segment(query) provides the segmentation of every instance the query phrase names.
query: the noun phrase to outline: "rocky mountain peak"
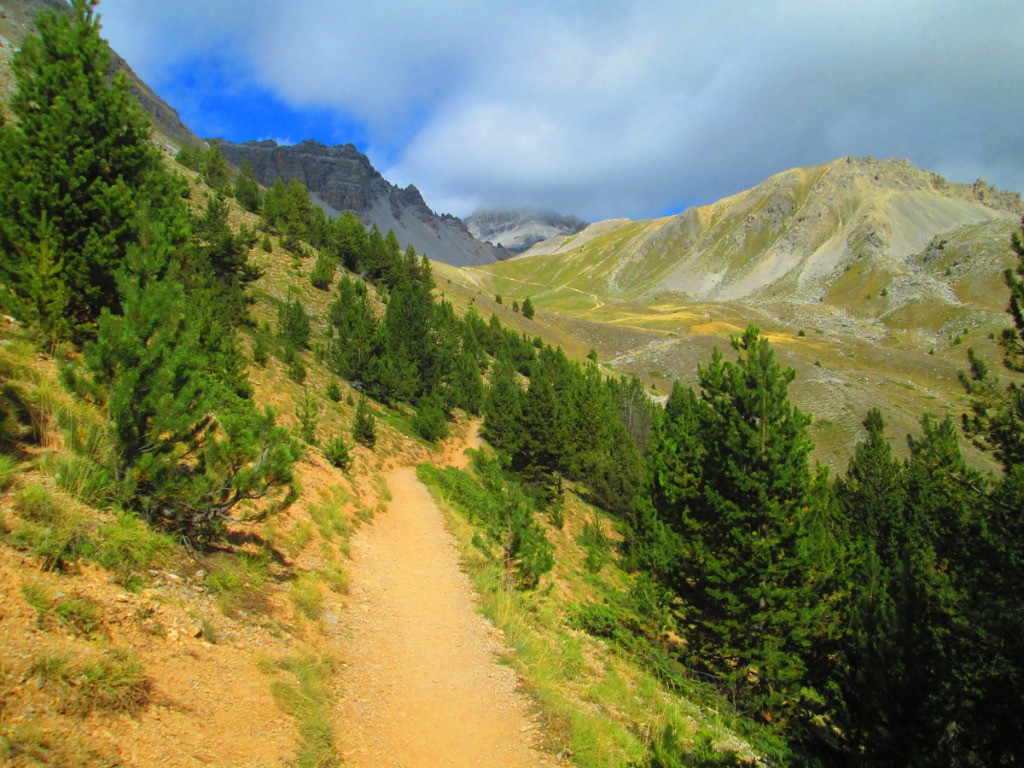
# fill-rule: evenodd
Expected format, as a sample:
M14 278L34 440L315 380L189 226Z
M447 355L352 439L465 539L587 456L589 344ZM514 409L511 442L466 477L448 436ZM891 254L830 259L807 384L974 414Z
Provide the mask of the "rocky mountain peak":
M586 227L587 223L574 216L565 216L553 211L527 208L515 209L484 209L476 212L466 219L467 228L476 238L515 253L523 252L536 244L552 237L576 234Z
M429 208L418 188L413 185L401 188L386 180L373 166L368 157L351 144L329 146L314 140L307 140L291 146L281 145L272 140L237 143L221 141L220 146L227 160L238 166L248 158L258 182L270 187L279 179L300 181L332 212L352 211L367 225L376 224L383 233L393 229L402 246L410 244L421 254L456 266L487 263L507 255L499 249L477 240L462 221L454 216L437 214Z

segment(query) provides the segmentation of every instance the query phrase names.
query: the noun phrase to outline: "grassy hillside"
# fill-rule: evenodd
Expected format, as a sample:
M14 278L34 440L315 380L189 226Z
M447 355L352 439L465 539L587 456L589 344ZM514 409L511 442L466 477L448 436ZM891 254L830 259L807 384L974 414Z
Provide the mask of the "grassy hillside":
M6 765L257 764L337 765L333 736L337 715L332 709L338 662L330 633L347 589L348 539L354 529L383 508L388 496L382 473L394 464L420 461L431 455L427 445L413 435L408 416L375 404L378 439L373 451L350 439L356 393L342 381L337 402L326 395L332 380L311 351L302 353L308 372L304 384L295 382L278 356L274 331L278 305L287 297L300 296L321 336L328 295L309 286L313 259L297 261L274 240L269 251L254 248L250 256L265 272L252 288L254 325L244 336L257 403L273 405L280 422L305 441L304 457L296 464L297 498L287 510L254 525L230 525L222 542L198 549L158 530L120 507L109 460L113 449L101 409L67 391L59 379L60 355L75 363L79 354L67 347L55 357L38 352L33 331L8 318L0 326L0 376L6 444L0 458L0 643L5 658L0 671L0 761ZM343 472L324 459L325 446L339 435L350 444L351 465ZM272 353L262 365L252 362L252 347L261 335ZM255 216L232 207L231 225L255 227ZM192 177L192 200L199 204L207 190Z

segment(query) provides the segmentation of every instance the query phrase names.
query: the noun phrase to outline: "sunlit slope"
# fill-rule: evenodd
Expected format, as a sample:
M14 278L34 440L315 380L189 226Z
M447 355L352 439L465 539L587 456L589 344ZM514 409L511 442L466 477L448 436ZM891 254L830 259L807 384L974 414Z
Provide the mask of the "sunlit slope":
M828 164L784 172L749 190L707 206L662 219L641 221L615 220L595 224L576 235L539 244L522 256L487 268L495 290L516 297L529 295L566 309L593 308L610 299L648 302L658 295L669 294L702 301L758 301L795 300L847 306L870 293L900 285L902 301L939 294L955 302L955 286L919 257L936 238L969 225L984 240L987 225L1001 233L1019 217L1020 197L996 193L985 185L954 185L901 161L846 158ZM867 284L864 291L850 289Z
M529 295L538 311L530 325L577 352L593 348L608 372L637 374L662 395L674 377L695 384L697 365L706 364L714 347L728 350L729 337L752 322L768 333L783 363L798 371L792 388L793 402L816 418L812 429L819 459L841 470L862 430L860 424L869 407L881 407L900 451L924 413L962 412L968 404L956 373L967 366L966 349L972 346L992 361L1001 356L993 338L1007 324L1004 270L1015 263L1009 239L1021 216L1019 195L997 192L984 184L954 185L900 161L846 160L780 174L746 192L673 217L644 221L613 220L596 224L573 236L549 240L516 259L448 274L450 290L492 304L497 293L503 297L502 311Z

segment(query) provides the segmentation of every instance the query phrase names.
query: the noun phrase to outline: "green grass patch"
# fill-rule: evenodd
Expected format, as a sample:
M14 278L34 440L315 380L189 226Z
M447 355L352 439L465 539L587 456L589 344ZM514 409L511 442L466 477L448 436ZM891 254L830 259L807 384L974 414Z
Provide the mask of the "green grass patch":
M293 558L297 556L306 546L309 542L312 536L312 524L305 522L298 522L288 532L284 540L284 546L288 555Z
M334 671L334 661L328 657L317 658L309 656L284 659L278 666L291 677L287 680L276 680L271 683L271 691L280 708L295 720L299 736L296 758L299 768L332 768L341 764L337 750L332 722L333 718L334 702L331 694Z
M118 582L130 588L136 588L145 582L147 571L165 564L171 560L176 550L175 540L168 534L150 527L144 520L129 512L119 511L113 521L101 525L96 560L103 566L115 572Z
M309 511L310 516L317 527L322 537L329 540L337 536L347 538L352 532L342 506L345 496L336 496L334 500L326 500L310 506Z
M206 585L224 613L230 615L237 615L243 612L264 612L268 611L267 591L269 579L269 562L265 556L246 553L226 553L219 556L211 562L211 567L206 579Z
M14 479L18 466L17 460L12 456L8 454L0 453L0 492L5 491L13 484Z
M47 570L65 569L95 548L95 522L67 499L55 494L39 484L32 484L21 490L16 496L14 506L22 521L12 534L12 541L17 547L31 551L41 560L42 567Z
M53 477L58 487L77 499L90 506L104 508L114 499L116 487L113 477L108 467L99 464L87 457L72 453L50 453L45 456L41 465L42 469Z
M36 677L41 687L56 699L62 711L84 717L95 710L131 714L141 711L149 702L150 685L140 661L130 652L112 649L97 658L83 662L75 660L68 654L50 654L39 657L31 666L31 674Z
M54 597L43 585L36 583L27 583L21 587L22 594L28 604L36 610L39 627L46 629L61 625L77 637L97 638L105 635L102 624L100 606L96 602L82 596L62 597Z
M320 583L315 573L302 573L292 582L289 595L292 602L298 611L313 621L317 621L322 617L324 610L324 598L320 588Z

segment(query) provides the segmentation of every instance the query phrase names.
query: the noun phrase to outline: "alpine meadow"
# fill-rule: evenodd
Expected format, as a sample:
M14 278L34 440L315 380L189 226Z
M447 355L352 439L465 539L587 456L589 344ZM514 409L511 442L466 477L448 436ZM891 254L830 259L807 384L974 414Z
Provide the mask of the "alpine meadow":
M417 187L392 185L354 145L197 137L104 40L97 0L12 0L0 6L0 760L9 766L556 766L656 768L691 766L1016 766L1024 762L1024 202L982 180L961 185L900 160L848 157L781 172L745 192L663 217L587 222L534 205L482 210L465 220L431 211Z

